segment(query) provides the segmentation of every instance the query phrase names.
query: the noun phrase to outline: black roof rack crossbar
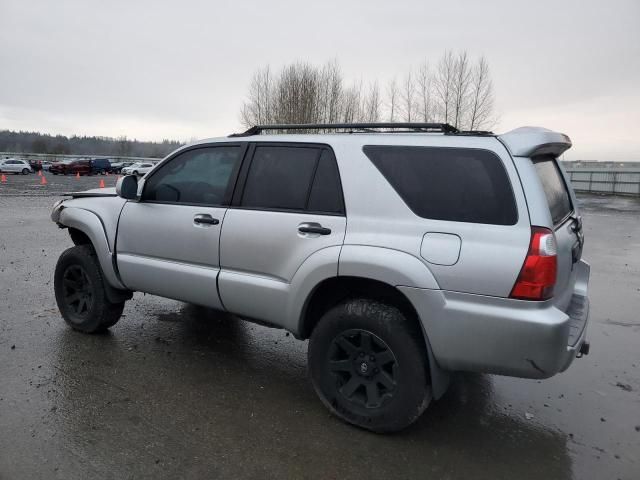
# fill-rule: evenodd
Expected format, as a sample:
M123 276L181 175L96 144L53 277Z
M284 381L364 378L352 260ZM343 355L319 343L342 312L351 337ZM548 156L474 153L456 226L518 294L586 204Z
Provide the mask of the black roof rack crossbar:
M285 124L257 125L250 128L244 132L228 135L231 137L241 137L258 135L265 131L274 130L336 130L365 131L372 131L372 129L383 129L389 132L393 130L419 132L439 132L447 134L453 134L458 133L458 129L447 123L420 123L410 122L406 123L384 122L378 122L376 123L343 123L321 124Z

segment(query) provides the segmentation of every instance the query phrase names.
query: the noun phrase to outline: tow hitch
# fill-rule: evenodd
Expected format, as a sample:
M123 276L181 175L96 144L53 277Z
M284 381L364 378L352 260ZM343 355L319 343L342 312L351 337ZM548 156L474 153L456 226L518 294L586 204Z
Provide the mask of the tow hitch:
M584 341L581 345L579 349L578 353L575 358L580 358L584 356L584 355L588 355L590 351L590 344L588 341Z

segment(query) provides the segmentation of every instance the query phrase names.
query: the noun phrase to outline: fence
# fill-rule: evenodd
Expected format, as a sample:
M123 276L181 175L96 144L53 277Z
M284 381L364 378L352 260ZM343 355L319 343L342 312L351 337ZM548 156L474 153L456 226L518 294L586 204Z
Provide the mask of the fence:
M579 192L604 193L622 195L631 195L640 196L640 167L584 168L573 168L564 166L574 189Z

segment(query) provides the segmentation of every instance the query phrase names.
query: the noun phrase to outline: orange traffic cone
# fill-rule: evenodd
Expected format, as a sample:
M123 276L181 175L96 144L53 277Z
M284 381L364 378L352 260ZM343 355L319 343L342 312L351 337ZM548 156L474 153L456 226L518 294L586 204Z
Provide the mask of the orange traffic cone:
M99 188L105 188L105 184L103 179L100 180Z
M7 180L5 174L2 174L0 177L0 181L1 183L5 183Z
M47 185L47 181L44 175L43 176L42 174L41 179L40 185Z
M77 180L78 178L79 180L80 176L79 172L77 172L75 177L76 177Z

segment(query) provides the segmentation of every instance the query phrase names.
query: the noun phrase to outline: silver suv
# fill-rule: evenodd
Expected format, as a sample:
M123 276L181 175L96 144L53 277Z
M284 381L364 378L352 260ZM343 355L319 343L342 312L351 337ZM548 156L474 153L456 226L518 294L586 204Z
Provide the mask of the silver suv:
M585 338L589 305L587 294L590 267L580 258L584 241L575 196L556 158L571 146L568 136L540 128L521 128L499 136L486 132L460 132L446 124L402 124L278 125L254 127L243 134L197 142L174 151L141 180L132 175L120 179L115 190L100 189L76 194L54 206L52 220L68 230L75 245L61 255L55 270L55 295L62 315L71 328L92 334L118 322L126 302L135 290L231 312L242 318L289 330L299 339L309 339L308 366L312 383L325 406L347 422L375 431L398 431L416 420L432 400L444 395L451 371L462 370L531 378L545 378L567 369L575 357L589 352Z

